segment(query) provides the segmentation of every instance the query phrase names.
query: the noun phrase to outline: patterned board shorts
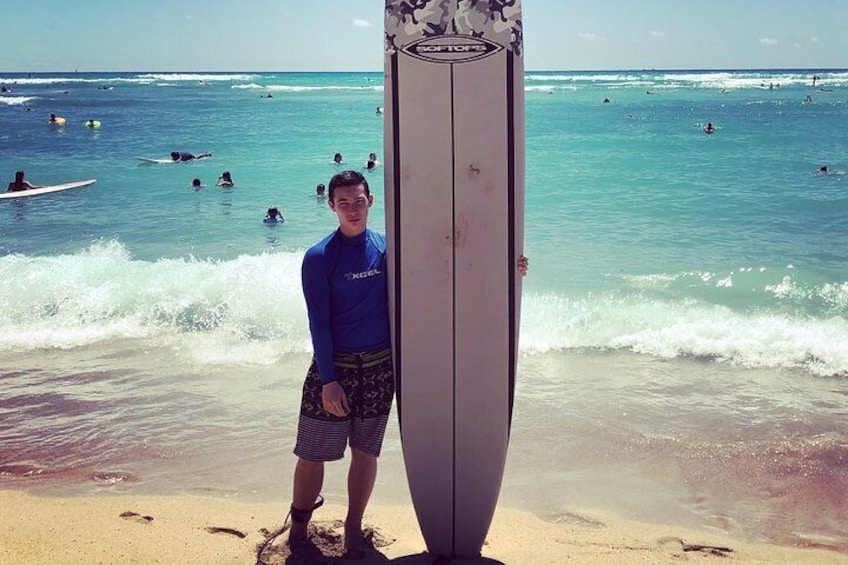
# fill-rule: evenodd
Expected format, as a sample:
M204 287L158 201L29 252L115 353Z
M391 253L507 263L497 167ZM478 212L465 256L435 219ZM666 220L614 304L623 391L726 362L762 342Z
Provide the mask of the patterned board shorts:
M311 364L304 382L296 445L293 453L299 457L311 461L333 461L343 458L347 444L374 457L379 456L394 394L394 380L391 350L387 349L370 353L338 353L333 357L337 380L345 392L351 408L350 413L344 417L333 416L324 410L322 399L322 385L315 360Z

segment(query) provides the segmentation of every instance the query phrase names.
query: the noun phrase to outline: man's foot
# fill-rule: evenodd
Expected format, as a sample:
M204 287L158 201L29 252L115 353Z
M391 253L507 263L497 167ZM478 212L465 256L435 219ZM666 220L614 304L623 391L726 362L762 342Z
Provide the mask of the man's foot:
M364 559L370 553L374 551L374 547L369 538L362 530L360 526L347 526L346 524L345 529L344 543L345 549L345 557L351 559Z
M289 556L297 559L296 563L322 563L323 554L307 535L293 535L291 529L285 528L268 540L257 550L257 563L263 565L282 563L281 559Z

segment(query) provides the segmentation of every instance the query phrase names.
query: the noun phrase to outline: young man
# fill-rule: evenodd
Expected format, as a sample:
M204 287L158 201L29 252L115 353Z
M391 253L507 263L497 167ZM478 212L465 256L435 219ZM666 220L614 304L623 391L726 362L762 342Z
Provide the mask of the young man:
M348 170L335 175L329 183L328 204L338 217L339 228L306 252L302 268L303 291L306 299L314 356L304 384L295 452L298 458L294 475L291 511L292 526L288 538L288 545L295 546L307 540L307 526L313 512L323 501L320 496L324 473L324 462L342 459L348 442L351 448L351 461L348 477L348 509L345 521L345 549L352 554L363 548L362 518L376 481L377 463L394 394L394 384L389 328L385 238L367 228L368 212L374 202L367 181L361 173ZM522 255L518 262L519 273L526 275L528 260Z
M295 453L298 458L293 480L292 525L288 540L289 546L304 542L313 509L320 505L325 462L342 459L348 442L351 448L351 461L348 477L348 510L345 522L345 548L349 553L362 549L362 518L376 481L377 463L394 393L388 310L385 238L367 228L368 213L373 203L367 180L357 171L344 171L334 175L329 184L328 205L338 216L339 228L306 252L302 268L302 279L314 352L314 357L304 384Z

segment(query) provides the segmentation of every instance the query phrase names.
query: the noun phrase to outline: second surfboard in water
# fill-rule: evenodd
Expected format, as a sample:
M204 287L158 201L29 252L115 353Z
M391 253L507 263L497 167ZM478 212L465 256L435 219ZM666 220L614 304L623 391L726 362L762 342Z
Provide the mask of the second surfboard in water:
M506 460L515 378L521 281L515 266L523 244L524 135L522 37L520 3L419 2L389 1L386 8L385 169L393 343L397 375L397 396L404 456L413 503L430 554L473 558L480 553L496 506Z
M87 179L87 180L71 182L58 185L45 186L37 188L10 192L0 193L0 199L8 199L33 196L67 190L87 186L96 182L96 179Z

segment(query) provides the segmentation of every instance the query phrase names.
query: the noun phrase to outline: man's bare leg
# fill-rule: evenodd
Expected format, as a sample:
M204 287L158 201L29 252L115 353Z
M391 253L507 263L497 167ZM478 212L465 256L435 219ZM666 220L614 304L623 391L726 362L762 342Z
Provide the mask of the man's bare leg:
M361 548L362 534L362 519L375 484L377 471L377 458L367 454L357 449L351 449L352 459L348 476L348 511L345 523L345 548L350 552Z
M298 509L311 511L322 488L324 476L324 463L299 458L295 470L293 484L293 506ZM308 521L304 522L298 522L292 519L292 524L288 539L289 543L300 541L306 539Z

